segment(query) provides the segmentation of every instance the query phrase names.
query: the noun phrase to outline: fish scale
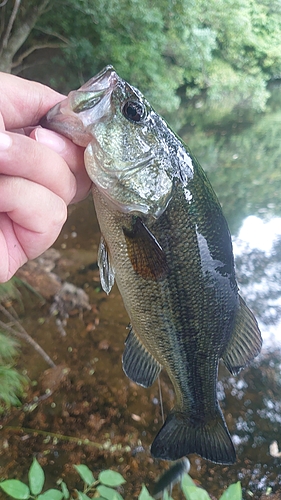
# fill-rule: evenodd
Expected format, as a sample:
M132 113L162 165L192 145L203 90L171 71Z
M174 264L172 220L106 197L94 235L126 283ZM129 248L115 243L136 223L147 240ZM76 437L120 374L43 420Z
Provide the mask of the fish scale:
M187 213L180 214L177 208L177 219L174 215L174 205L178 207L178 201L175 197L170 203L165 214L152 226L153 233L161 245L169 260L175 263L167 279L163 281L152 283L137 275L133 269L124 243L122 244L123 233L122 228L127 224L131 224L131 216L124 215L124 220L120 225L120 216L116 211L110 212L108 205L103 202L97 190L93 194L96 209L102 233L107 235L107 243L110 250L111 261L116 271L116 281L129 314L134 331L137 336L140 330L142 342L163 367L165 366L174 385L177 396L182 399L182 404L195 419L212 411L215 401L214 396L216 381L218 357L214 350L220 343L220 339L214 337L218 327L212 319L212 330L209 336L202 334L208 325L209 320L208 315L210 309L205 308L207 316L204 312L204 303L202 299L203 280L198 249L193 243L196 238L194 229L189 231L190 236L183 242L183 227L187 235ZM213 354L209 364L199 364L199 370L194 362L194 353L201 349L206 355L206 346ZM179 252L179 244L187 246L186 254L190 257L190 262L185 260L175 262L175 258ZM178 370L179 362L181 367L187 364L193 369ZM168 363L163 358L163 353L171 353ZM199 379L207 382L206 391L203 383L198 384ZM173 228L172 221L183 221ZM194 328L194 322L197 318L199 324L198 328ZM165 238L166 227L170 236ZM195 400L194 412L191 407ZM181 344L187 348L182 349ZM211 334L214 338L212 343ZM196 286L192 285L195 281ZM189 248L193 249L192 253Z
M203 170L188 149L154 110L139 91L120 78L112 67L108 66L78 90L70 93L68 98L51 109L41 124L65 135L81 146L85 146L85 167L93 183L93 198L102 235L98 258L102 287L109 294L115 278L131 322L122 360L125 373L133 381L145 387L151 386L163 368L167 371L175 390L175 405L152 443L151 452L154 457L169 460L176 460L190 453L196 453L213 462L228 464L234 463L236 456L231 438L218 403L216 391L218 364L221 357L230 372L235 375L260 352L262 341L257 322L239 294L235 276L231 237L218 200Z

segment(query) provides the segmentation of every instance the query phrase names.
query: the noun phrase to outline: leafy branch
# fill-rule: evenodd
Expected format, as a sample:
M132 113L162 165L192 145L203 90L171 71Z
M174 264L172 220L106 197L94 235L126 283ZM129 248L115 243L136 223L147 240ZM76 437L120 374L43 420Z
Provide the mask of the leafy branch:
M2 28L0 48L0 70L10 72L13 65L13 61L16 54L23 45L33 29L36 23L45 11L51 0L43 0L39 3L35 3L31 2L30 8L26 9L21 8L21 0L15 0L14 5L5 26L5 22L2 21ZM6 3L2 3L0 7L6 7ZM3 19L6 17L3 14Z

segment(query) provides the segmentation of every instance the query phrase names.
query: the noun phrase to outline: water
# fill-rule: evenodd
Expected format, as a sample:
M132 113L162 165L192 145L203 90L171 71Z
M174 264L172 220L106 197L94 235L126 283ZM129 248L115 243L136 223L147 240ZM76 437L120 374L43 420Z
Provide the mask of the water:
M23 290L24 312L19 306L19 313L26 329L42 346L57 364L62 364L70 368L70 372L64 379L54 382L54 393L31 410L15 410L2 422L8 427L1 430L0 476L25 478L34 454L47 472L48 486L54 486L55 480L61 477L72 487L77 486L78 480L72 469L73 463L86 463L97 475L100 469L112 467L121 472L127 480L123 495L128 499L137 498L143 481L152 491L152 482L169 465L162 461L154 461L149 455L149 447L162 422L157 382L151 389L144 389L129 381L122 372L121 357L127 332L128 319L116 286L108 297L100 288L96 261L99 233L91 198L70 209L70 216L55 246L62 253L54 271L63 279L83 288L89 295L92 309L81 314L77 311L70 316L65 327L66 336L62 336L49 312L50 303L43 305L28 292ZM264 341L262 353L253 364L234 378L221 365L218 386L219 400L236 447L238 459L236 464L230 467L214 465L194 455L190 456L191 467L190 474L217 499L229 483L241 480L244 498L271 498L270 493L281 499L281 459L270 455L270 444L276 440L281 448L281 263L281 193L281 115L273 102L271 111L248 121L244 126L239 118L228 125L218 123L204 135L199 125L192 126L185 133L185 139L209 175L222 204L234 237L234 248L241 293L254 311L260 323ZM32 384L26 397L28 403L44 393L42 372L49 367L28 346L24 346L20 365L26 369L31 380L40 382L36 385ZM173 395L168 378L161 374L161 382L165 415L173 403ZM175 500L182 498L177 490L174 495ZM95 443L106 445L104 449L97 448ZM86 444L80 443L85 439L90 441Z

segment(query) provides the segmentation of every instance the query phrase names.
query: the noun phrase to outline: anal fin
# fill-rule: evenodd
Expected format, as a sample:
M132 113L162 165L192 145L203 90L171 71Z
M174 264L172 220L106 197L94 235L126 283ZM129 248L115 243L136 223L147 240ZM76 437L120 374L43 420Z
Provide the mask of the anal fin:
M244 367L250 363L260 352L262 344L261 334L256 319L240 295L239 294L240 307L237 313L235 325L231 338L222 357L225 365L232 374L236 375Z
M123 369L126 375L134 382L144 387L150 387L158 377L162 367L148 351L139 340L131 328L125 343L125 348L122 359Z

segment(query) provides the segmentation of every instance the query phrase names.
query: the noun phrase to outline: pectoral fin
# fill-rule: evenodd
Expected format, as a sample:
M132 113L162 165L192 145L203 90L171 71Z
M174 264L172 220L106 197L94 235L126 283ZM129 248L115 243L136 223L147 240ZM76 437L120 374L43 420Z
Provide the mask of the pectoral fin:
M144 387L150 387L157 378L161 370L161 366L142 344L134 333L132 329L131 329L125 343L125 349L122 360L123 368L124 372L132 381Z
M151 279L155 281L163 279L168 273L168 266L165 253L154 236L145 225L141 219L137 216L132 230L129 230L123 227L123 230L127 246L128 254L135 272L146 279Z
M240 303L240 307L237 314L234 330L228 345L222 357L225 365L232 374L236 374L259 354L262 344L261 334L256 320L253 314L247 306L241 296L239 296Z
M114 283L114 278L115 274L113 268L111 264L108 250L107 245L102 235L101 238L98 253L98 268L99 266L101 284L104 291L108 294L111 290Z

